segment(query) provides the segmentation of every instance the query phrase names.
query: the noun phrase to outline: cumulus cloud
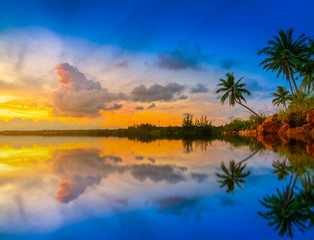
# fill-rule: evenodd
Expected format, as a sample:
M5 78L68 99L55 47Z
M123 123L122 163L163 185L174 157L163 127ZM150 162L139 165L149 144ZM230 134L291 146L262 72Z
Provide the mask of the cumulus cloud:
M199 183L203 182L204 181L209 177L208 174L202 173L191 173L191 178L198 182Z
M206 60L211 56L207 55L202 54L200 46L196 45L194 49L190 50L177 50L170 52L164 52L157 55L158 59L155 63L155 65L161 68L163 68L173 70L179 70L188 69L197 70L201 69L201 63Z
M191 93L205 93L209 91L209 89L207 87L200 83L199 82L196 86L191 88Z
M97 149L72 149L70 150L58 150L53 153L52 166L54 173L60 177L59 189L56 194L56 200L62 203L67 203L75 199L85 192L87 187L98 184L104 179L113 174L121 174L127 172L129 172L134 179L142 182L148 180L155 182L155 183L165 181L172 184L176 184L183 181L190 180L202 181L205 177L193 174L194 177L188 177L191 176L187 167L168 164L157 165L149 164L133 164L119 165L123 161L119 156L113 155L101 155L101 151ZM139 155L134 158L140 161L145 159L144 157ZM151 158L146 159L155 164L155 159Z
M117 100L122 100L126 98L125 94L119 93L117 94L109 92L108 89L102 87L98 81L87 80L86 76L75 67L67 63L63 63L57 65L55 69L59 78L58 82L61 86L53 95L54 108L53 111L55 115L60 116L70 116L75 117L94 116L98 116L101 110L110 110L108 111L116 110L122 107L122 105L116 103L110 106L107 104Z
M176 98L185 88L185 87L177 83L170 83L165 86L160 85L156 83L156 84L153 85L147 88L146 86L142 85L135 87L132 91L130 96L131 100L135 101L144 102L161 101L165 101L167 102L176 100Z
M149 179L152 181L156 183L161 181L164 180L168 182L169 183L175 184L182 181L186 180L186 178L183 174L183 172L187 170L186 168L181 168L174 165L156 165L146 164L143 164L139 165L133 165L131 169L130 169L132 176L136 179L140 181L146 181L144 180Z
M143 110L145 108L142 106L139 106L135 107L135 110Z
M156 107L156 105L157 104L153 103L146 108L150 109Z

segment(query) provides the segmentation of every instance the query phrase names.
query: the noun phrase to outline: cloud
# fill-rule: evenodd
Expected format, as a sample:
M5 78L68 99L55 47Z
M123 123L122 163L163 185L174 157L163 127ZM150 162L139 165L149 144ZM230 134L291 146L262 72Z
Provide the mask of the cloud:
M191 93L205 93L209 91L209 89L207 87L200 83L199 82L196 86L191 88Z
M107 107L103 110L112 111L117 110L121 108L122 108L123 105L121 104L113 104L112 106L108 107Z
M184 95L180 95L177 99L179 100L183 100L188 99L188 96Z
M194 221L199 221L201 218L203 212L215 212L207 206L208 205L203 204L201 200L197 198L189 198L181 196L171 196L169 197L163 198L156 201L157 205L159 206L158 211L161 213L168 215L172 215L176 217L180 217L180 216L189 218L190 219L194 218L196 220Z
M236 65L238 65L242 63L237 61L236 61L233 59L221 59L220 61L221 67L225 69L229 69Z
M57 64L55 69L59 78L58 82L61 86L53 95L53 100L54 104L53 113L58 116L84 117L85 116L97 116L100 114L100 110L109 111L117 110L123 106L116 103L111 106L107 106L107 104L115 100L121 100L126 99L125 95L121 93L115 94L108 91L108 89L102 87L98 81L87 80L86 76L75 67L67 63Z
M191 178L198 182L199 183L203 182L204 181L208 178L208 174L202 173L191 173Z
M142 106L139 106L135 107L135 110L143 110L145 108Z
M211 56L207 55L202 54L200 46L196 45L194 49L190 50L177 50L170 52L164 52L157 55L158 59L158 60L153 64L161 68L163 68L171 70L179 70L188 69L197 70L201 69L201 63L206 60Z
M146 108L149 109L156 107L156 105L157 104L153 103Z
M56 200L62 203L67 203L75 199L85 192L86 188L93 185L99 184L102 180L107 178L110 174L121 174L127 172L129 172L134 179L142 182L148 180L157 183L163 181L173 184L176 184L183 181L192 180L199 181L202 176L198 176L190 178L190 174L187 167L167 164L159 165L147 164L141 164L119 165L123 161L119 156L113 155L106 155L102 156L99 149L88 149L56 150L53 154L52 159L47 161L52 162L52 170L56 175L60 177L61 181L58 185L59 189L56 194ZM144 157L139 155L134 157L140 161L145 159ZM155 159L151 158L146 159L155 164Z
M115 64L113 64L117 67L125 68L128 67L128 61L126 60L119 62Z
M185 89L185 87L177 83L170 83L165 86L160 85L156 83L148 88L146 86L142 85L135 87L132 91L130 96L131 100L136 101L142 102L163 101L167 102L177 100L176 97L179 94Z
M133 165L130 170L133 177L138 180L140 181L144 181L148 179L156 183L161 181L163 180L168 182L169 183L175 184L179 182L187 180L183 173L186 169L181 168L174 165L156 165L146 164L142 164L140 165Z

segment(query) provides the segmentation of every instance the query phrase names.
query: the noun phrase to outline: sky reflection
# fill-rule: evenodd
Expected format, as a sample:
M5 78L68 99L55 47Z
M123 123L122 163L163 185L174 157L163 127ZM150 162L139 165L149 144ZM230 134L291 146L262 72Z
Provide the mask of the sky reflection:
M189 235L181 226L186 224L190 230L205 236L209 233L204 225L206 221L213 226L211 236L215 235L220 228L219 224L224 224L232 228L233 214L242 214L237 224L260 224L259 228L268 227L261 220L257 213L260 208L258 201L266 192L279 184L275 176L271 174L272 164L275 154L268 151L260 152L247 161L247 168L252 172L244 185L245 191L237 188L232 195L227 195L224 189L220 189L215 173L219 168L221 161L227 161L231 158L240 161L252 153L248 147L235 148L225 142L213 141L204 148L203 144L193 143L193 151L186 151L181 141L162 140L148 143L137 142L125 139L107 138L65 138L61 139L34 137L23 137L23 142L19 137L14 140L1 138L0 174L0 232L7 235L0 235L1 238L8 239L12 236L31 239L52 238L64 239L67 231L75 231L78 237L86 235L92 228L97 239L105 236L110 239L127 238L127 234L118 234L114 229L118 231L119 227L129 229L133 225L129 222L138 221L139 225L144 224L141 234L135 230L134 237L142 239L156 232L156 240L162 232L152 228L151 224L169 224L174 228L172 236L182 236L177 232L182 231ZM107 233L101 233L99 224L102 224ZM25 146L21 142L34 143ZM269 234L276 235L268 229Z

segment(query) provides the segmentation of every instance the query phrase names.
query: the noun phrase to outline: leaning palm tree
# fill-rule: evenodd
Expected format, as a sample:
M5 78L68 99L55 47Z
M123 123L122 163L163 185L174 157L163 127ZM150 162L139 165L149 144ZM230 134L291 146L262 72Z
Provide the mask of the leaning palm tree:
M216 90L216 94L221 92L225 92L221 98L221 102L223 105L225 101L228 97L229 99L229 103L230 107L232 107L237 103L250 111L259 118L261 119L261 117L251 109L243 104L242 101L246 102L245 98L244 98L243 94L247 94L249 96L251 95L250 91L244 88L247 85L244 83L240 83L243 78L242 76L239 80L235 81L235 77L234 77L233 73L227 73L226 75L227 79L220 79L220 83L216 85L220 87L222 87Z
M287 89L281 86L276 87L278 88L276 92L272 92L271 95L275 98L272 101L273 105L280 106L278 105L283 105L285 109L286 107L286 103L291 100L291 94L290 96L289 91L285 90Z
M307 48L306 41L309 39L304 34L300 35L296 40L294 40L293 33L293 28L288 29L287 31L281 30L278 32L278 36L274 36L272 40L268 41L268 46L264 48L258 52L259 55L263 54L267 56L265 60L260 63L266 71L271 70L272 72L277 71L277 78L281 73L285 77L289 83L292 95L294 94L291 82L293 83L297 96L299 91L295 81L294 74L295 68L297 64L303 61L306 56Z

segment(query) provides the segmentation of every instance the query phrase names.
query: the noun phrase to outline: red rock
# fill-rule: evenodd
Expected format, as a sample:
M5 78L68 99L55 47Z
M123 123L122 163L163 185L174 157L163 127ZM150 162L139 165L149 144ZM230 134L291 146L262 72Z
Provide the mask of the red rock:
M291 139L302 140L300 141L308 142L312 142L312 138L311 133L313 131L314 127L314 125L310 124L307 124L300 127L293 128L289 128L286 132L286 136Z
M255 129L251 129L253 130L246 130L246 136L251 137L256 137L257 135L257 130Z
M307 116L306 121L310 124L314 124L314 109L310 110L307 114Z
M257 139L261 142L262 142L265 147L271 151L276 152L278 151L278 147L280 143L280 139L277 133L273 133L275 134L268 134L264 135L262 134L258 135Z
M276 133L280 130L279 124L277 123L277 119L278 115L276 113L268 118L259 126L258 126L257 130L259 133L259 134Z
M278 134L282 141L287 143L291 140L287 137L286 133L287 131L290 127L290 125L288 124L284 124L286 125L282 126L278 133Z
M309 143L311 144L308 144L306 148L307 154L313 157L314 157L314 143Z

